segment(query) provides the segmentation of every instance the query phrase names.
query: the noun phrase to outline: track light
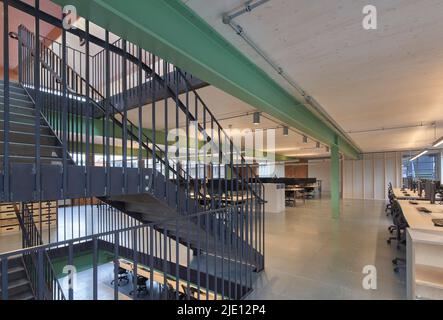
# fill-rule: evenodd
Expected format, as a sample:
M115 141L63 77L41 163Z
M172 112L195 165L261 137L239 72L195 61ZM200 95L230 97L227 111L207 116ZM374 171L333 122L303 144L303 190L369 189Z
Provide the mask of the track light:
M429 150L426 150L422 152L414 157L410 159L411 162L419 158L429 152L427 151Z
M15 32L11 32L13 31L9 32L9 37L16 40L18 39L18 34Z
M443 137L441 137L441 138L437 140L437 141L433 143L433 147L438 147L442 145L443 145Z
M254 112L253 117L253 124L256 125L260 124L260 113L258 112Z
M283 128L283 134L284 136L288 136L289 134L289 128L285 126Z
M305 135L303 135L303 143L306 143L304 144L308 143L308 137Z

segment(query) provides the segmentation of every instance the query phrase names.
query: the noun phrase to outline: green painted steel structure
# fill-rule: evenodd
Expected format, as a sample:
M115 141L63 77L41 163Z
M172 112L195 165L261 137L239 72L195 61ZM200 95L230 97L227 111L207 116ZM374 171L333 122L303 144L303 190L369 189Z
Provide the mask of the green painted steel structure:
M331 200L332 218L339 218L340 214L340 155L338 147L336 145L332 145L330 151L331 149L331 187L330 185L331 191Z
M237 49L221 36L201 18L180 1L176 0L145 0L141 1L101 0L52 0L61 5L76 5L78 14L114 33L152 52L224 91L269 114L283 122L302 131L316 139L328 145L336 144L341 152L351 158L357 158L360 153L358 147L349 142L343 135L333 129L315 115L301 102L285 90Z

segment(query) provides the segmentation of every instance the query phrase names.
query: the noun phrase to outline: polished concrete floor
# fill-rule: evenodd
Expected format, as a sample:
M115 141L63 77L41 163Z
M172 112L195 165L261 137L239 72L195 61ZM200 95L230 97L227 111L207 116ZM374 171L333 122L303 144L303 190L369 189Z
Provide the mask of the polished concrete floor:
M389 219L384 212L384 201L343 200L342 213L338 220L331 219L330 202L327 198L322 200L309 200L304 204L294 208L287 208L283 214L266 214L266 269L259 276L253 292L248 298L255 299L406 299L405 271L394 274L391 260L397 256L405 256L402 252L397 250L394 244L391 248L386 242L388 236L387 227L391 224ZM367 265L374 265L377 271L377 290L367 290L363 288L363 268Z

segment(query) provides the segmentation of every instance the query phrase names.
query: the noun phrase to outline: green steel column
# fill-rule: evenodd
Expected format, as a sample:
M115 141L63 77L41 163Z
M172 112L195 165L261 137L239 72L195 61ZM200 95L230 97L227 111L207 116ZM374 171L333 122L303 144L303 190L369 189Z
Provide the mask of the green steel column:
M337 145L331 145L330 149L331 151L331 200L332 218L338 219L340 215L340 158L339 149Z

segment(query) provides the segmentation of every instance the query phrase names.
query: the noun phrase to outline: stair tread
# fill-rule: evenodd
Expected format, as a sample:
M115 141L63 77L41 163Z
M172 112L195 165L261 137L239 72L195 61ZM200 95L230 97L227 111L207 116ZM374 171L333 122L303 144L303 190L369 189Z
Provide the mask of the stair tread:
M9 144L9 145L24 146L31 147L35 147L35 144L30 143L26 143L10 141ZM55 145L50 145L40 144L40 147L43 148L60 149L64 148L63 147ZM4 142L2 141L0 141L0 144L4 144Z
M35 160L34 159L36 158L33 156L22 156L10 155L9 158L29 159ZM62 160L62 158L58 157L51 157L41 156L40 159L47 160ZM0 156L0 158L2 158L4 157L1 153Z
M16 134L28 135L33 136L36 134L33 132L32 133L28 132L17 131L9 130L9 133ZM41 134L40 133L40 137L49 138L56 138L53 135ZM0 129L0 133L5 131L2 129Z
M33 300L35 299L34 295L30 292L23 292L21 293L12 295L10 298L10 300Z
M11 111L10 110L9 115L20 116L26 117L29 118L35 118L35 115L29 115L18 113ZM0 114L4 113L4 110L0 109ZM42 119L41 115L40 114L40 119Z
M25 279L18 279L14 280L8 281L8 290L14 289L22 286L29 285L29 280ZM1 288L0 291L1 293Z
M23 266L14 266L16 267L12 267L8 268L8 275L9 275L20 272L25 270ZM1 274L0 272L0 276L1 278Z
M12 124L10 123L21 125L34 126L34 124L22 122L14 121L15 120L10 120L9 123ZM49 128L49 126L42 124L40 124L40 128ZM0 119L0 122L4 122L4 120L2 119ZM4 129L0 130L3 131L3 130Z

